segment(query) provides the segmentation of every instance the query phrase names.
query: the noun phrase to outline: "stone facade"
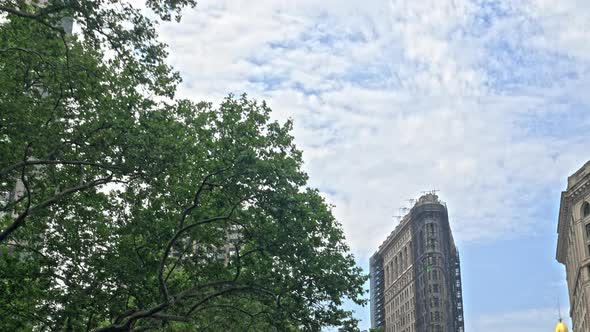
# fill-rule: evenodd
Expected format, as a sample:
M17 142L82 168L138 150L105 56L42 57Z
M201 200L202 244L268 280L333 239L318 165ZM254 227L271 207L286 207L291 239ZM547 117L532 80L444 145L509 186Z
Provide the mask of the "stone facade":
M370 262L371 284L371 315L373 328L382 328L384 332L463 332L464 328L459 258L450 230L446 206L433 194L423 195L371 258Z
M590 330L590 213L590 161L569 178L566 190L562 192L558 224L558 238L556 260L565 265L570 304L570 315L573 323L572 332L586 332Z

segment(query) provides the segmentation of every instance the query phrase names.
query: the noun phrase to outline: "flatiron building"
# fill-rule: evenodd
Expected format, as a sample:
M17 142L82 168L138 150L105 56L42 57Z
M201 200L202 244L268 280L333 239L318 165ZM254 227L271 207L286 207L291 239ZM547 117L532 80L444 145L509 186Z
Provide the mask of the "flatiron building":
M370 259L371 326L384 332L464 332L464 327L462 293L459 255L451 233L446 204L440 201L436 193L429 193L419 198L415 204Z

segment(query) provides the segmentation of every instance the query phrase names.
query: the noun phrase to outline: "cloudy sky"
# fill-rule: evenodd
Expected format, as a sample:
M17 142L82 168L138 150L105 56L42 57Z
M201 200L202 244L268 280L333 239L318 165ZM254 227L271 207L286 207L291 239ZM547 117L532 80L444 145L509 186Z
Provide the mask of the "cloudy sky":
M218 102L229 93L245 93L268 102L277 120L294 119L297 145L303 150L311 185L319 188L336 207L334 212L343 225L351 247L362 266L366 267L369 257L397 223L396 215L423 191L437 189L449 208L451 223L462 257L466 327L468 332L494 332L516 328L522 332L550 331L556 322L558 296L566 316L568 307L563 268L555 260L557 214L560 192L565 186L566 178L590 158L590 30L590 3L586 0L516 0L496 1L474 0L201 0L196 8L185 11L182 22L161 26L160 37L170 45L170 62L184 77L180 97ZM368 308L355 308L364 328L370 325Z

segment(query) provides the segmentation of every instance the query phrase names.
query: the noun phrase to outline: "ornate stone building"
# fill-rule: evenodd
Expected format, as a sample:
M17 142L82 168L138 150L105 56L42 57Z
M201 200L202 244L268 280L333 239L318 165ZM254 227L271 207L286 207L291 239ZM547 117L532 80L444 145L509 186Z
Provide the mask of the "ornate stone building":
M556 259L561 263L565 265L567 282L569 291L570 309L570 315L572 319L572 332L585 332L590 331L590 204L590 161L568 178L567 188L561 195L561 199L558 223L558 238Z
M459 258L450 229L446 205L440 201L433 192L421 197L370 259L371 291L371 319L373 328L380 328L385 332L464 332L461 280Z

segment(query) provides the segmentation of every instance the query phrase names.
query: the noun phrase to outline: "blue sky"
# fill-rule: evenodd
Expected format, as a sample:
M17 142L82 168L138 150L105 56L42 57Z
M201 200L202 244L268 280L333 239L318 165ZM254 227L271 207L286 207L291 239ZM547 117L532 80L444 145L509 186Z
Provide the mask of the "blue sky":
M361 266L398 222L394 216L422 191L438 188L442 199L448 203L452 227L462 255L467 331L488 332L517 328L521 332L549 331L555 325L558 296L566 316L568 307L563 268L555 261L556 227L559 196L568 176L590 158L590 78L590 2L583 0L514 0L506 1L466 0L315 0L201 0L196 8L185 12L182 23L166 24L160 28L161 38L170 45L170 63L180 71L184 79L179 95L196 100L218 101L232 91L268 101L277 120L294 119L296 142L303 151L311 186L318 187L335 207L334 213L342 223L350 245ZM369 327L368 309L356 309L364 327Z

